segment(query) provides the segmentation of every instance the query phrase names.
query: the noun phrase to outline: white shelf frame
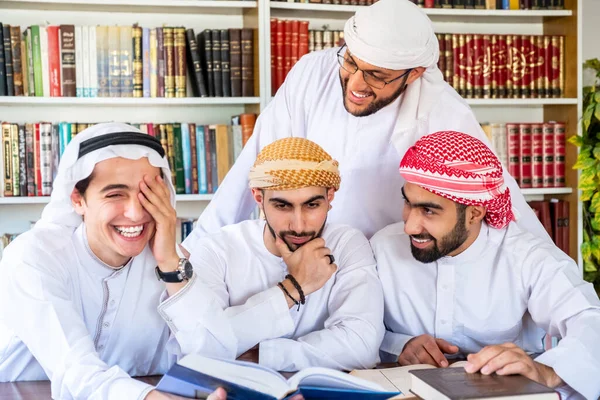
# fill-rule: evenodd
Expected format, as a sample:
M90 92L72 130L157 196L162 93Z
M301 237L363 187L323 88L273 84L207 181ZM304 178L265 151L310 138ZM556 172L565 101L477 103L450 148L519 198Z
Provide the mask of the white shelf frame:
M434 16L455 16L478 17L555 17L572 16L572 10L490 10L466 9L422 8L427 15ZM280 9L302 11L335 12L353 13L365 6L307 3L270 2L270 9Z
M167 5L165 0L0 0L0 5L3 3L17 5L20 3L24 3L33 5L38 4L42 5L46 7L63 5L96 6L102 7L107 6L138 7L142 8L153 7L168 7L205 9L210 8L235 9L257 8L257 1L240 1L218 0L169 0Z
M578 105L578 98L541 98L521 99L507 98L505 99L465 99L469 105L474 106L520 106L518 107L527 106L559 105Z
M0 197L0 205L12 205L41 204L45 204L49 203L51 198L50 196L20 197L12 197ZM186 195L180 194L176 196L176 202L207 202L211 201L214 195L212 194L204 194Z
M230 105L237 105L260 104L260 97L197 97L175 98L121 98L99 97L92 98L76 97L39 97L17 96L0 96L0 105L25 105L48 106L61 106L65 105L76 106L108 106L112 107L123 106L177 106Z

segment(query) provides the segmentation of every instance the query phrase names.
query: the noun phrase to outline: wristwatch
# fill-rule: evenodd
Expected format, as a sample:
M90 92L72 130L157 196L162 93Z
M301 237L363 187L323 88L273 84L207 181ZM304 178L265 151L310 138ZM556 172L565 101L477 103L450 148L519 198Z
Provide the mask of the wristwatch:
M179 283L191 279L193 275L193 268L191 264L188 259L184 258L180 258L178 265L176 270L171 272L162 272L158 266L155 268L155 272L158 279L168 283Z

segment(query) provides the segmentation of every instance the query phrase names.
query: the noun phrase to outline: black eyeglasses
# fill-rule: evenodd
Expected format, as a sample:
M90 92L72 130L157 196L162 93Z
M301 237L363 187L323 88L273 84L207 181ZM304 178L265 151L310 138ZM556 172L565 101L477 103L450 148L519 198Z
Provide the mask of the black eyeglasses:
M337 54L338 62L340 64L341 68L351 74L355 74L359 69L363 74L363 78L365 82L370 86L377 89L383 89L387 85L409 74L413 69L409 69L399 76L391 80L387 81L384 80L375 76L370 72L360 69L354 61L350 55L347 59L342 52L345 46L345 45L340 48Z

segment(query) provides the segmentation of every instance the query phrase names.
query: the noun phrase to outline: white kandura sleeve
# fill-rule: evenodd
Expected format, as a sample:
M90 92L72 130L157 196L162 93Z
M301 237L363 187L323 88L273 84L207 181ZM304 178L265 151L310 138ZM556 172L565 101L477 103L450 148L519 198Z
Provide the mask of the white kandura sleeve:
M324 323L324 329L315 331L301 337L296 340L283 338L261 341L259 349L259 363L275 370L284 371L295 371L314 366L325 367L340 370L365 369L374 367L379 361L379 348L384 334L383 317L383 295L380 281L377 275L374 258L369 243L362 233L357 231L340 250L341 258L338 264L339 271L331 278L335 280L327 304L329 316Z
M0 287L0 317L23 342L44 370L51 382L52 397L64 400L77 399L94 400L143 399L153 387L130 377L127 373L117 366L109 366L99 358L85 324L71 299L69 277L62 274L60 265L53 265L52 257L39 255L45 266L36 266L23 262L5 269L5 274Z
M531 252L523 261L523 283L527 292L531 293L528 302L528 309L534 321L552 336L561 338L557 347L549 350L537 357L536 361L551 367L567 385L588 399L598 399L600 395L600 379L589 379L600 375L600 301L591 284L584 281L578 268L574 261L556 249L549 250L541 247Z

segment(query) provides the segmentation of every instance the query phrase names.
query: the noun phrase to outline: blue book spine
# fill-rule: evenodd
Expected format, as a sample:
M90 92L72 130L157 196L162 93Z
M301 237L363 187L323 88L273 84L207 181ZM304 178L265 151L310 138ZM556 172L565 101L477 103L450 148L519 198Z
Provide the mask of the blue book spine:
M216 193L219 184L218 175L217 159L216 138L216 130L213 125L213 127L209 129L211 148L210 150L211 154L211 161L212 175L211 180L212 178L213 192L211 193Z
M66 147L70 141L71 139L71 124L62 122L59 125L59 148L60 156L61 158L63 154Z
M509 5L510 0L502 0L502 9L509 10L510 8L510 3Z
M206 171L206 154L205 143L204 134L205 136L204 126L200 125L196 125L196 136L197 158L198 174L198 178L199 194L207 194L208 192L207 180Z
M150 97L150 28L143 28L142 35L142 49L143 71L143 97Z
M182 144L183 164L185 184L185 194L192 194L192 185L191 181L192 177L191 145L190 138L189 124L183 122L181 125Z

